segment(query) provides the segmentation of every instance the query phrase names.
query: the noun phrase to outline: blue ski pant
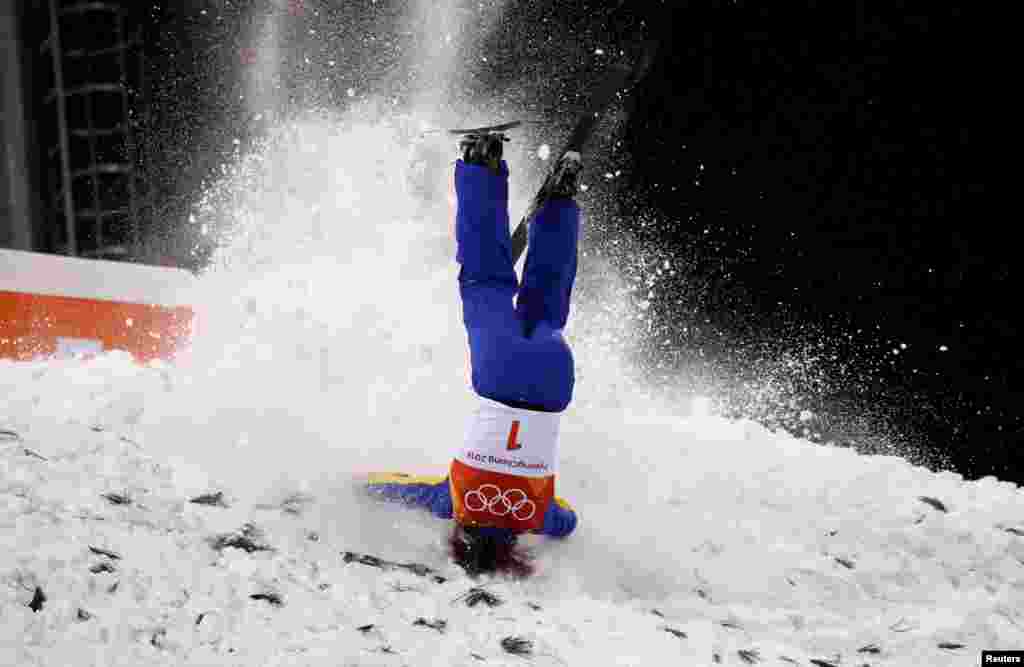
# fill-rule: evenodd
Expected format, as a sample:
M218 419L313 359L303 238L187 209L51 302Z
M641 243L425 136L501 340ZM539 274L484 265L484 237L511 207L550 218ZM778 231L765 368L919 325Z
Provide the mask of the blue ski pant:
M508 206L508 166L503 161L498 174L482 166L467 164L460 159L455 166L457 260L461 266L458 279L470 351L473 388L478 395L515 407L551 412L563 412L571 402L575 380L573 355L562 334L569 315L571 294L576 276L580 210L572 199L553 199L545 203L529 223L527 256L520 285L512 261Z

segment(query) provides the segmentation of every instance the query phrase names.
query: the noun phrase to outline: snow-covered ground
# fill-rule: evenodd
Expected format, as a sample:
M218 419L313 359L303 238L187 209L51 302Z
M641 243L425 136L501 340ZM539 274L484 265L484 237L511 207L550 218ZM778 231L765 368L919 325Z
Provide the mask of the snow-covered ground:
M1 364L0 441L0 665L399 665L522 664L501 645L510 636L528 641L534 664L609 665L712 664L712 651L724 664L973 665L982 649L1024 646L1024 493L992 478L967 484L953 474L934 474L893 457L865 457L710 417L631 417L630 410L578 410L567 420L560 491L578 504L584 522L568 543L534 541L539 573L528 581L472 581L448 563L441 546L445 523L399 508L366 505L353 494L345 477L386 451L392 423L382 419L376 432L344 430L351 413L341 404L322 419L336 424L317 444L279 415L234 413L214 424L218 395L202 396L215 407L192 420L169 420L160 404L176 393L203 392L168 369L136 367L115 354L90 362ZM442 583L401 570L385 571L342 559L346 550L426 564L448 580ZM412 462L443 459L444 442L425 434L405 447ZM502 603L467 605L466 593L482 586ZM411 419L432 417L425 406L410 407ZM327 406L312 400L306 409L317 412ZM224 547L230 536L250 538Z
M580 530L566 542L531 540L538 571L529 581L470 580L450 564L443 549L446 523L401 508L369 504L353 492L352 476L372 470L442 471L454 449L471 403L447 220L443 212L422 210L406 193L401 172L407 155L386 123L334 118L291 123L270 145L240 160L210 192L196 223L224 236L222 250L194 296L200 316L194 346L174 365L137 366L117 352L92 359L0 365L0 665L597 665L975 665L982 649L1024 648L1024 493L1012 484L930 472L895 457L863 456L696 411L689 399L654 399L634 383L621 351L631 335L632 310L613 272L588 253L570 331L579 367L577 401L564 418L559 489L581 512ZM432 567L444 581L344 560L345 550ZM476 586L497 598L476 602Z

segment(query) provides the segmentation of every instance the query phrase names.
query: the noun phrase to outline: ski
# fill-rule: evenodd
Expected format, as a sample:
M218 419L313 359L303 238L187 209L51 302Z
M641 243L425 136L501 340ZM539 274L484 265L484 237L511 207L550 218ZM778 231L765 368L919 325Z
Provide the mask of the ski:
M523 124L522 119L501 124L480 127L459 129L448 129L447 132L453 135L458 135L481 134L502 132L519 127Z
M558 183L563 167L563 161L569 153L580 153L604 111L610 106L619 92L628 86L634 85L643 77L653 60L657 47L656 42L647 42L636 67L621 65L613 67L590 98L588 105L580 116L568 139L553 166L512 235L512 255L513 263L518 261L526 247L529 221L546 201L550 192Z

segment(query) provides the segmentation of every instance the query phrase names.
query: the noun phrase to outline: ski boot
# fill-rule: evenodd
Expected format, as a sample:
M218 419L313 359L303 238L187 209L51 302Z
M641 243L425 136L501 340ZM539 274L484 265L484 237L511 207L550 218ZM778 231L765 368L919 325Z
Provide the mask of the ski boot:
M503 143L509 139L502 133L498 132L467 133L459 140L459 150L464 163L484 166L496 173L500 173L500 165L503 153Z
M542 187L539 199L544 200L554 198L572 198L577 194L579 177L582 170L582 159L580 153L576 151L567 151L553 168Z

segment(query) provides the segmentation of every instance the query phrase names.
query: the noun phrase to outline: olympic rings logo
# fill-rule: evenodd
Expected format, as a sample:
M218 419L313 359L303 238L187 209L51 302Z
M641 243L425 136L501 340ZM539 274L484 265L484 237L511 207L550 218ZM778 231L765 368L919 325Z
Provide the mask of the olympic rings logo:
M487 511L496 516L502 517L511 514L516 520L525 521L530 519L536 514L536 506L521 489L510 489L503 492L499 487L493 484L483 484L478 489L469 491L465 495L464 500L466 508L475 512Z

